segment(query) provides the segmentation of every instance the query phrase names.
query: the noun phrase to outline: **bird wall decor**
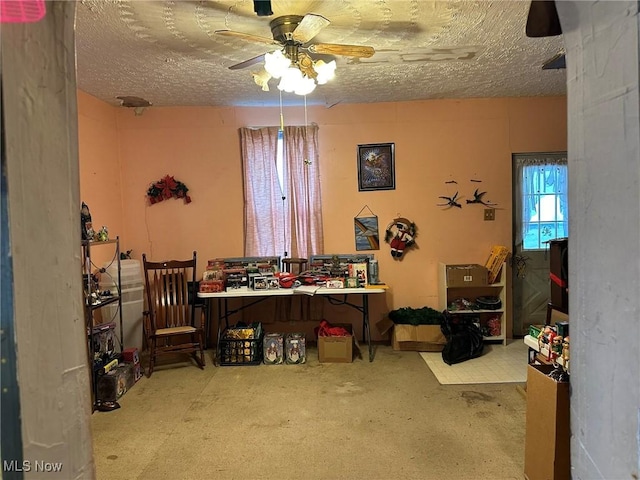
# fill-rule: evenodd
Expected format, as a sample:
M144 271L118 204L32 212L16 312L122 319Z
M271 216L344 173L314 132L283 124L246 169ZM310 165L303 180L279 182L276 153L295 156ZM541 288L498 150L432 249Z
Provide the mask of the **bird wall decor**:
M480 188L476 188L473 194L473 198L466 200L465 204L480 204L489 207L495 207L497 204L485 199L486 191L481 191ZM445 210L455 207L456 208L462 208L462 206L458 190L451 196L439 196L438 198L447 201L444 203L438 203L437 206L445 207ZM446 185L459 184L456 180L452 179L444 182ZM469 182L476 183L480 183L483 181L473 177Z
M479 189L476 189L473 195L473 199L471 200L467 199L466 202L468 204L474 204L476 203L492 207L498 205L488 201L484 201L483 199L484 195L488 192L484 191L479 193Z
M440 199L444 199L448 202L444 203L436 204L439 206L444 206L448 208L456 207L458 208L462 208L462 206L457 200L458 195L459 191L456 191L454 195L451 197L443 196L439 196Z

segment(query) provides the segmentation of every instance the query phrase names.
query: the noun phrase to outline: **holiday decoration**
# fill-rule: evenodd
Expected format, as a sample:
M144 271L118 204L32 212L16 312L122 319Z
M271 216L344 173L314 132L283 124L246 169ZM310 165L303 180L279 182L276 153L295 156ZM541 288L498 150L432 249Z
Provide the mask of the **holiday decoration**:
M92 219L89 208L85 202L82 202L81 211L81 226L82 240L93 241L95 234L95 232L92 226Z
M151 204L154 204L173 197L177 199L182 198L187 204L191 202L191 197L187 195L188 189L185 184L177 180L172 176L166 175L166 176L152 184L146 192Z
M387 226L385 234L385 241L391 245L391 256L399 260L403 257L404 250L409 247L415 245L415 240L417 228L415 224L407 219L405 218L399 217L395 219Z
M98 231L96 235L98 241L109 241L108 230L106 226L102 226L102 228Z

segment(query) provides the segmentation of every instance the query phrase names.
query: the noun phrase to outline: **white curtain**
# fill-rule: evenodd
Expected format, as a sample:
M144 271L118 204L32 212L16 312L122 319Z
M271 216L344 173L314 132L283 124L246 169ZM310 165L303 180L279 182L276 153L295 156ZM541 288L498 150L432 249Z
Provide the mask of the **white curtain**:
M522 229L516 241L518 247L522 247L522 242L529 229L529 221L537 213L538 205L534 199L536 195L544 192L557 194L559 201L559 209L562 214L562 221L564 232L568 232L568 215L567 192L568 181L567 168L557 168L558 166L567 167L567 153L541 153L539 154L520 154L515 156L515 176L514 186L516 190L515 195L522 200L522 208L514 213L518 216L515 223L521 225Z
M244 253L248 256L267 256L271 255L308 258L314 254L323 253L323 239L318 142L318 126L314 125L284 128L283 186L279 183L277 164L278 127L240 128L244 179L245 213L244 223L245 233Z

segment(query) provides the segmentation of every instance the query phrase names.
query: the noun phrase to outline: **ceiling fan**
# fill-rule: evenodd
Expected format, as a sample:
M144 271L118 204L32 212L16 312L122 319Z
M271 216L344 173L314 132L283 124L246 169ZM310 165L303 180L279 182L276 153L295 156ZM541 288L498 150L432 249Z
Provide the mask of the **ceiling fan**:
M304 73L310 77L314 76L313 67L313 61L308 54L333 55L355 58L370 58L375 52L374 48L370 46L323 43L311 43L312 39L323 29L329 25L330 21L322 15L310 13L303 16L297 15L286 15L275 18L269 24L273 38L265 37L228 30L216 30L215 34L236 38L255 43L281 46L284 55ZM259 63L265 59L263 54L228 67L232 70L241 69Z

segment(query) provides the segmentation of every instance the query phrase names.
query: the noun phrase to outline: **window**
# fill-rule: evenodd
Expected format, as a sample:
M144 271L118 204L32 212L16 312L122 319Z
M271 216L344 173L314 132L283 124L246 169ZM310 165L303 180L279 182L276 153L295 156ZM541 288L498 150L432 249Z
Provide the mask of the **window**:
M547 248L547 242L552 239L568 237L567 177L568 171L566 155L554 154L549 155L521 156L516 156L516 187L520 195L521 234L522 250L539 250Z
M318 125L300 127L285 127L281 129L274 127L240 129L241 137L244 180L244 222L245 226L244 255L249 256L307 257L323 252L323 237L317 137Z

